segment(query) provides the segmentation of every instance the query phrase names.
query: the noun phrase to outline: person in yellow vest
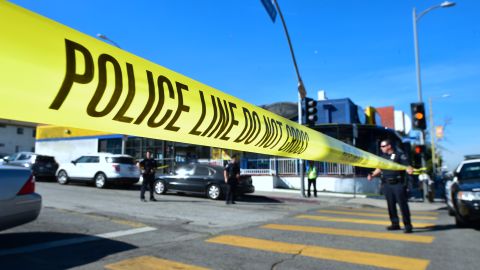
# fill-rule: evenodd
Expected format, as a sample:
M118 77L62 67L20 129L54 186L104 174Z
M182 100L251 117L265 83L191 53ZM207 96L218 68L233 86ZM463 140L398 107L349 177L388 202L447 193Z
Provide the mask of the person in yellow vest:
M308 166L307 174L308 182L308 190L307 194L309 198L311 195L311 185L313 185L314 193L314 197L317 197L316 181L317 175L317 171L316 166L315 166L313 161L309 161Z

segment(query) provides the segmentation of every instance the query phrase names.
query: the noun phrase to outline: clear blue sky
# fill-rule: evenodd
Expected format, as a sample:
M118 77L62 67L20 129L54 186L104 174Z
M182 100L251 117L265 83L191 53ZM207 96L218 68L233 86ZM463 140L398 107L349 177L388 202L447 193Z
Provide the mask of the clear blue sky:
M165 0L147 1L49 0L37 1L16 0L12 2L94 37L98 33L104 33L127 51L257 105L283 101L297 101L297 81L285 35L279 19L273 25L260 0ZM419 12L443 0L376 0L370 1L278 0L288 26L300 70L309 96L316 97L317 90L324 89L330 99L350 97L359 106L393 106L410 114L410 103L418 101L416 84L412 22L412 10L415 6ZM450 169L457 165L465 154L480 154L480 23L480 0L458 0L456 7L434 10L421 19L418 25L424 101L433 98L434 122L439 125L448 122L444 140L440 141L442 153ZM451 94L449 98L439 98L444 94Z

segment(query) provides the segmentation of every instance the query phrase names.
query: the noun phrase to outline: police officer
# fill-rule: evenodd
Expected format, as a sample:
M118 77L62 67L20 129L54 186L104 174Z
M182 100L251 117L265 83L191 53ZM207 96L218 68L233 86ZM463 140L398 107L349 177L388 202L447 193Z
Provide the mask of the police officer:
M230 162L227 164L224 170L224 178L225 182L227 185L226 200L226 204L235 204L235 196L237 185L239 181L240 175L240 167L238 163L238 159L237 155L232 155Z
M384 188L384 193L386 198L391 225L386 228L388 230L400 230L399 219L396 206L398 202L402 215L405 233L412 233L412 227L408 203L405 176L405 171L383 170L377 168L367 176L368 180L372 180L375 177L381 174L381 177ZM382 157L391 161L405 165L408 165L408 159L404 153L394 150L389 139L381 141L380 145L382 153ZM408 174L412 174L413 168L409 165L406 171Z
M308 166L307 174L308 184L308 190L307 194L309 198L311 195L311 185L313 185L314 195L314 197L317 197L317 190L316 185L317 171L313 161L309 161Z
M146 202L145 195L145 191L148 184L148 186L150 193L150 201L157 201L154 197L154 187L155 171L157 167L157 163L155 159L152 158L152 154L150 150L146 150L146 158L142 160L139 164L140 169L141 169L143 180L141 188L141 192L140 197L141 197L141 201Z

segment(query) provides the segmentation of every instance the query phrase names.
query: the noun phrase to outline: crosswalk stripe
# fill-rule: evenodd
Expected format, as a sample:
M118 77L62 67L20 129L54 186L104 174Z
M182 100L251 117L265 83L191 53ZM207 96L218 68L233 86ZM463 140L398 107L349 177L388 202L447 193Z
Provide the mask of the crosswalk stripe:
M432 236L423 236L408 234L385 233L377 232L373 232L361 230L352 230L329 228L325 227L303 226L292 225L274 224L266 224L260 228L290 231L314 233L344 236L348 236L362 238L367 238L387 240L400 241L421 243L428 244L432 243L435 238Z
M354 208L342 207L337 208L341 210L355 211L368 212L379 213L384 213L389 210L385 209L371 208ZM410 210L411 214L426 215L437 216L438 214L438 212L423 211L411 211ZM398 212L400 212L398 208L397 207Z
M208 270L210 269L191 265L185 264L173 261L163 259L151 256L141 256L133 258L106 265L105 264L105 268L112 270L136 270L140 269L145 270Z
M379 225L390 225L391 223L390 221L363 219L341 218L325 216L311 215L299 215L295 217L297 218L314 220L323 221L336 222L353 223L358 224ZM412 222L412 226L415 228L425 228L432 227L436 224L430 223L426 223Z
M354 264L365 265L400 270L425 270L429 264L429 260L389 255L382 254L341 249L337 249L318 246L303 245L246 237L231 235L223 235L211 238L205 241L212 243L258 250L267 251L278 253L295 254L318 259L322 259Z
M369 213L361 212L363 213L351 211L347 211L327 210L318 210L319 213L337 214L342 215L353 215L357 216L374 217L387 217L388 219L388 214L373 213ZM439 218L432 216L422 216L415 215L411 216L412 219L427 220L436 220ZM401 217L401 215L398 216Z

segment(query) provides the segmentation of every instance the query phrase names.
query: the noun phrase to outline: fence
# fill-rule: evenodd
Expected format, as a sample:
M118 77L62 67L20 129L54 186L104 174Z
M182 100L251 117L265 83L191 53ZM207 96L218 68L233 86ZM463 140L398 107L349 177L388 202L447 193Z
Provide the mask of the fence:
M246 161L242 162L242 168L241 170L242 174L259 175L300 175L300 169L299 160L295 159L281 158L272 158L270 159L249 159L245 162ZM317 167L318 175L354 175L355 173L354 166L343 164L334 163L326 162L314 162L315 166Z

